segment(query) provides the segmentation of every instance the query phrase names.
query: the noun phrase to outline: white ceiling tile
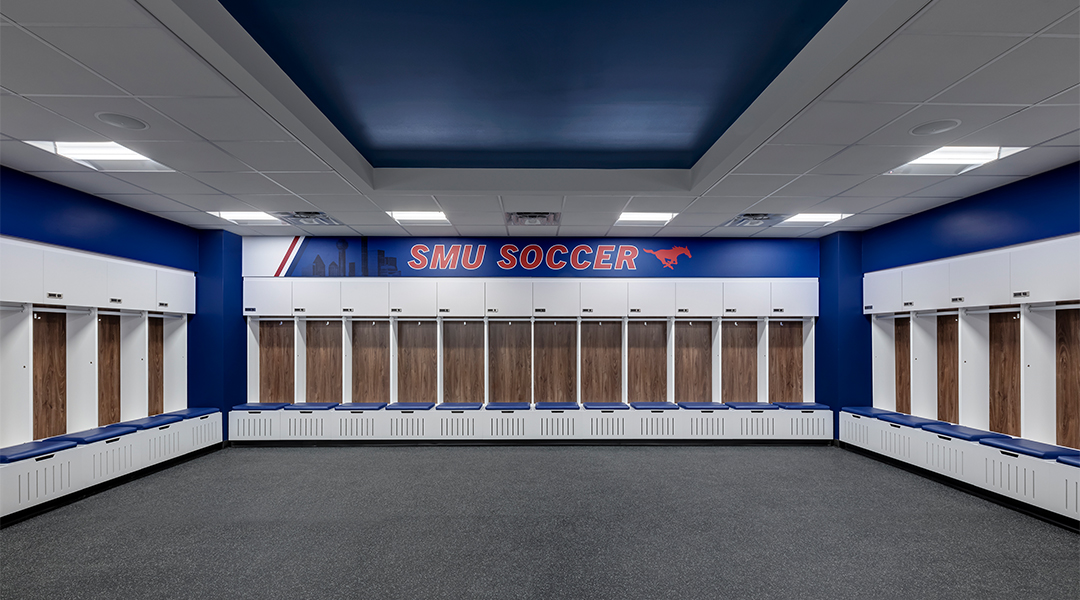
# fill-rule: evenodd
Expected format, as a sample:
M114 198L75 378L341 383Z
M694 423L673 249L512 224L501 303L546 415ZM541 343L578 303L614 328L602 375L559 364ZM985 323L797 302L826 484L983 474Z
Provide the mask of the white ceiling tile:
M94 170L68 159L26 144L22 142L8 139L0 142L0 164L23 172L42 171L96 172Z
M63 185L92 194L146 194L147 190L141 188L103 173L91 171L89 172L38 172L29 174Z
M994 176L960 175L941 183L930 186L910 195L920 197L946 197L963 198L992 189L1022 179L1022 177Z
M891 199L883 197L853 197L837 196L810 207L804 212L817 213L843 213L850 214L859 213L871 209L884 203Z
M242 236L251 236L262 235L253 228L235 225L227 225L218 227L200 226L196 226L196 228L205 229L218 229ZM264 234L267 235L280 235L280 233L276 234Z
M349 237L356 236L357 232L350 227L346 226L311 226L298 228L312 236L323 237Z
M852 196L893 198L906 195L950 178L946 176L898 175L881 175L858 185L844 192L841 196Z
M954 33L961 32L984 33L1031 33L1040 30L1077 7L1075 0L1041 0L1037 2L1017 2L1013 0L939 0L909 26L908 31L935 33Z
M361 226L357 225L354 229L360 234L364 236L389 237L400 237L408 235L405 229L397 225L369 226Z
M236 198L257 209L265 211L311 211L318 210L316 207L299 197L291 195L237 195Z
M247 166L207 142L183 142L127 141L123 145L149 158L178 171L221 172L240 172L250 170Z
M31 27L33 32L70 55L75 56L82 63L134 95L143 96L236 96L236 89L216 71L212 69L171 33L163 29L145 28Z
M680 212L680 215L686 215L710 213L732 213L737 214L743 212L746 208L755 204L761 200L761 196L754 196L750 197L703 197L699 198Z
M114 173L115 177L136 185L157 194L169 196L177 194L215 194L215 190L182 173L172 172L146 172L144 173Z
M852 144L914 107L909 105L829 102L818 102L799 115L770 141L774 144L808 144L847 145Z
M682 227L669 225L663 228L657 233L657 237L699 237L711 231L715 227L703 226L698 226Z
M938 146L868 146L861 145L851 147L813 169L812 173L816 174L837 175L878 175L905 164L938 148Z
M667 212L672 211L677 212L683 210L692 202L697 198L694 196L661 196L657 197L641 196L635 196L630 201L626 208L627 211L645 212Z
M226 194L259 195L287 194L286 190L271 180L258 173L189 173L192 177Z
M297 142L216 142L217 146L244 162L254 169L261 171L279 171L283 172L292 171L329 171L330 167L303 145Z
M306 194L343 194L356 193L355 189L336 173L267 173L269 177L294 193L301 195Z
M1055 35L1080 35L1080 13L1074 13L1061 22L1050 29L1045 33ZM1071 0L1062 0L1067 2ZM1073 5L1075 8L1075 1Z
M811 233L821 228L819 227L768 227L752 235L755 238L796 238L806 234Z
M935 102L968 103L1001 103L1034 104L1080 83L1080 41L1072 38L1037 38L1029 41L935 98Z
M567 196L564 200L562 212L567 212L571 211L580 212L607 212L611 211L621 213L626 207L630 200L630 196Z
M503 205L506 212L558 212L562 210L563 206L563 196L529 196L507 195L502 197Z
M447 218L453 225L481 225L494 226L505 225L505 214L500 211L492 211L482 212L478 211L470 212L446 211Z
M830 227L835 226L851 228L872 228L904 217L909 215L903 214L867 213L854 215L834 223Z
M104 194L102 197L113 202L139 210L147 212L182 211L189 211L190 207L170 199L161 196L153 195L141 195L131 194L127 195L109 194Z
M1075 106L1080 105L1080 86L1075 86L1040 103L1040 105L1066 105Z
M512 236L533 237L545 237L557 235L559 227L553 226L512 226L507 226L508 233Z
M34 24L124 27L157 26L157 21L135 2L131 0L95 0L91 2L74 2L58 0L3 0L3 16L23 25Z
M1043 146L1080 146L1080 128L1063 136L1058 137L1048 141Z
M713 238L748 238L759 232L762 228L752 227L718 227L703 235L702 237Z
M811 197L771 197L766 198L748 208L742 212L753 213L789 214L801 212L825 200L825 198Z
M1080 109L1074 106L1034 106L960 139L953 145L980 146L1033 146L1055 138L1080 127Z
M453 226L441 225L410 225L404 227L405 231L411 236L424 237L447 236L459 236L458 232ZM363 229L363 226L358 226L359 229Z
M804 175L776 192L775 196L788 197L830 197L841 193L871 178L870 176L861 175L857 176L843 175Z
M174 212L171 211L167 212L152 212L152 214L178 222L189 225L196 225L219 226L230 224L229 222L204 212L198 211Z
M865 212L870 213L903 214L914 214L955 201L958 198L952 197L943 198L923 197L905 197L892 200Z
M845 146L833 145L791 145L769 144L759 148L748 158L734 169L738 173L767 174L784 174L801 175L835 154L843 150Z
M1011 106L934 105L929 103L918 108L860 141L859 144L894 146L908 145L915 146L930 145L940 147L989 125L1018 111L1021 107ZM913 128L926 123L951 119L962 121L960 125L949 131L937 134L917 136L910 133Z
M605 236L610 228L603 226L560 226L558 232L559 237L598 237Z
M457 225L456 228L461 236L488 237L499 237L508 236L506 226Z
M0 129L6 135L19 140L42 141L95 142L108 141L105 137L18 96L5 95L0 98Z
M565 212L561 214L560 225L575 226L612 226L620 214L611 212L599 213Z
M249 226L245 228L250 230L252 235L271 236L303 236L309 234L305 231L296 227L285 225L279 225L277 226ZM228 228L231 229L238 226Z
M723 224L738 216L739 213L733 212L727 213L681 213L675 217L669 222L668 227L707 227L712 228Z
M793 180L795 176L785 175L758 175L728 174L707 192L706 196L755 196L762 197L768 195Z
M609 231L609 235L613 237L651 237L660 232L663 227L626 226L613 226Z
M245 98L171 98L147 99L146 101L160 111L209 140L214 141L292 141L292 136L273 120L253 102Z
M349 195L312 195L305 195L304 199L313 205L324 211L331 212L335 211L356 212L366 212L384 210L372 202L366 197L362 195L353 194Z
M160 141L199 141L199 137L136 99L132 98L106 97L46 96L35 96L33 101L114 141L122 143L133 140ZM101 113L116 113L136 118L148 124L148 128L141 130L131 130L109 125L99 120L96 115Z
M237 199L227 195L219 194L209 194L203 195L193 194L189 195L181 194L170 194L169 198L186 206L178 210L221 211L252 211L253 207Z
M4 27L0 40L0 56L5 57L2 61L4 87L14 92L22 94L116 95L124 93L109 82L17 27ZM3 9L8 9L6 0Z
M398 223L383 211L368 211L366 212L330 212L328 214L348 226L394 225Z
M1047 146L1031 148L1008 157L988 163L969 172L973 175L1001 175L1030 176L1072 163L1080 161L1080 147Z
M436 200L438 204L448 214L467 212L487 211L497 213L502 213L502 208L500 200L498 196L471 196L437 195Z
M381 208L388 211L438 211L440 208L432 196L428 195L398 196L391 195L373 194L370 197L371 201Z
M852 228L827 226L809 232L798 237L802 239L813 239L822 238L835 233L847 231L863 231L869 228L861 227Z

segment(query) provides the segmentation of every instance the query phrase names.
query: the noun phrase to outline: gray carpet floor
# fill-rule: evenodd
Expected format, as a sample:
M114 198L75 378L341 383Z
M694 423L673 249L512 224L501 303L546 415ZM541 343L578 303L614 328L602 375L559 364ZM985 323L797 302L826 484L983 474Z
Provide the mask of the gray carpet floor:
M525 447L227 448L0 530L0 594L5 600L47 598L193 598L554 599L881 598L1080 599L1080 535L859 455L833 447Z

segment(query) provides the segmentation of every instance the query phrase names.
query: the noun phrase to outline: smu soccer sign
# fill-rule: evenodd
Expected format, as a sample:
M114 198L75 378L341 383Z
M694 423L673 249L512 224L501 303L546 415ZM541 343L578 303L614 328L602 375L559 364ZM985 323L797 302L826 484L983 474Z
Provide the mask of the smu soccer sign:
M564 238L441 238L299 237L248 237L243 240L243 276L308 277L493 277L504 276L537 277L811 277L818 275L818 250L816 240L768 240L680 238L598 239Z

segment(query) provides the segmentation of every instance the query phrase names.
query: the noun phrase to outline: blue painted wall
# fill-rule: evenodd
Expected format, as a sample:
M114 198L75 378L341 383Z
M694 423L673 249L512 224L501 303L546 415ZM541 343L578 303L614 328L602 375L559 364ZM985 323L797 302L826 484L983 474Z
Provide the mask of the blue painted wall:
M1080 231L1080 163L1075 163L881 226L864 232L862 259L864 271L868 272L1033 241Z

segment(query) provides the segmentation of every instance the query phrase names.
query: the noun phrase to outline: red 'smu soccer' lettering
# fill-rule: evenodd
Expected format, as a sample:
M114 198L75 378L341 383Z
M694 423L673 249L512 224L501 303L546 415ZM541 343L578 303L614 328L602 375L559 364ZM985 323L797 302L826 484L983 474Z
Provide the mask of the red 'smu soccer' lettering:
M514 244L505 244L500 247L496 265L503 270L511 270L520 266L526 270L533 270L543 265L552 270L560 270L568 267L577 270L637 270L636 261L640 251L635 245L596 245L580 244L571 249L562 244L555 244L545 249L536 243L520 247ZM406 263L413 270L456 270L459 265L468 271L482 267L487 245L457 244L437 244L433 246L418 243L410 249L411 260Z

